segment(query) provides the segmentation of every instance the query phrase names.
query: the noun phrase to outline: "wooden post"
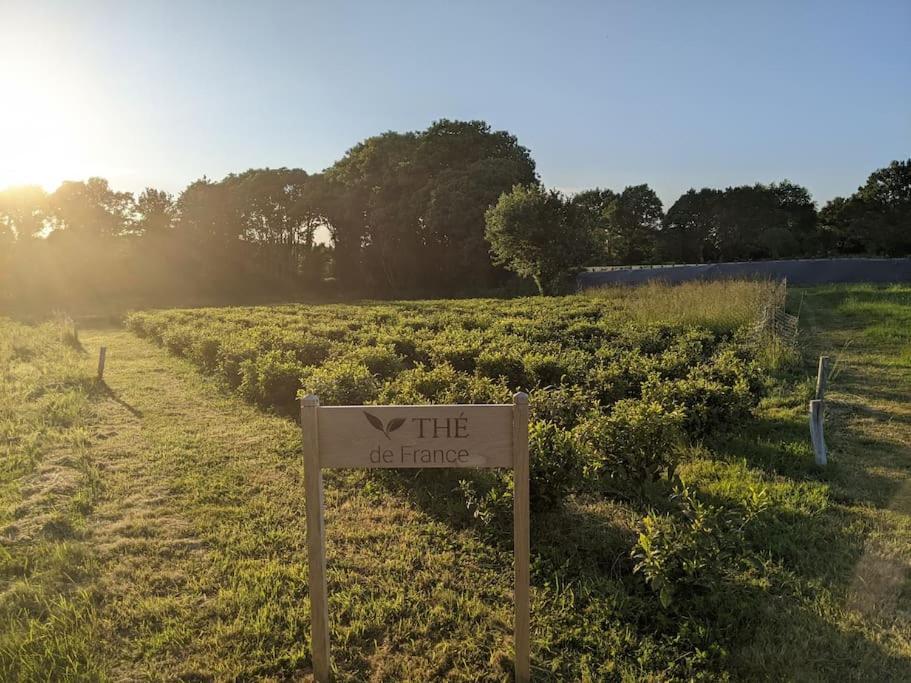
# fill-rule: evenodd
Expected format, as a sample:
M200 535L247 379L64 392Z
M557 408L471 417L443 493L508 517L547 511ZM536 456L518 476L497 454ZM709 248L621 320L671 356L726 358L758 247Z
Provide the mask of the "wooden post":
M817 465L823 466L827 464L827 454L824 439L824 402L821 400L811 400L809 406L809 420L811 439L814 451L815 461Z
M519 683L529 683L530 677L530 540L528 423L529 417L528 395L520 392L514 395L513 434L514 468L514 525L515 611L514 633L515 645L515 680Z
M314 679L319 683L328 683L330 679L328 614L323 509L323 489L318 437L318 422L319 400L314 394L301 398L301 424L303 435L309 574L309 590L311 613L311 647Z
M824 396L827 383L829 368L829 356L820 356L819 359L815 398L817 400L824 400Z
M106 347L101 345L99 353L99 358L97 372L97 379L102 382L104 373L106 357Z

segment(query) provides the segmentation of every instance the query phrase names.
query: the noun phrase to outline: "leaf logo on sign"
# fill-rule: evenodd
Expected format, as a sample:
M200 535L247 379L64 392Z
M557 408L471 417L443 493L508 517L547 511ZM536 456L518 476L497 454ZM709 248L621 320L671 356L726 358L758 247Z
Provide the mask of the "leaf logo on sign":
M366 418L373 427L384 434L386 438L391 440L390 433L397 430L405 423L406 419L402 417L393 418L385 426L382 420L366 411L363 411Z

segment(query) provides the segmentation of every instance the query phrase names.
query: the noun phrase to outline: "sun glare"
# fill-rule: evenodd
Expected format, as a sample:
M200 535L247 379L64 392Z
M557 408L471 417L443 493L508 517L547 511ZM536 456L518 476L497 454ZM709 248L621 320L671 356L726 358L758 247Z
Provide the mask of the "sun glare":
M52 192L64 179L81 179L92 171L91 144L94 137L91 133L97 124L89 115L78 85L72 82L66 83L62 74L56 76L34 63L4 61L0 75L0 90L5 96L0 112L0 189L14 185L37 184Z

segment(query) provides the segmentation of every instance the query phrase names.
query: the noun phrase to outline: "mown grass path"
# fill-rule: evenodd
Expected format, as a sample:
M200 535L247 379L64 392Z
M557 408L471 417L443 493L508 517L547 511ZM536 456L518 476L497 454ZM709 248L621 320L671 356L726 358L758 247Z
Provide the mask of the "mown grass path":
M83 344L94 354L100 345L107 345L106 396L97 406L96 458L104 473L104 494L91 521L91 541L100 559L104 658L114 679L280 677L308 675L309 649L303 487L298 427L288 419L272 417L223 394L190 366L126 332L114 329L82 331ZM405 680L509 678L512 610L508 552L480 544L471 534L457 531L372 488L370 480L328 475L326 513L334 658L341 680Z
M807 532L789 599L770 602L752 641L735 652L735 670L743 677L798 680L911 681L911 287L895 286L887 289L864 286L835 286L791 291L791 308L800 310L808 393L815 379L816 360L821 353L832 357L836 363L826 396L826 433L830 462L824 470L794 463L792 440L808 441L807 403L788 396L781 409L769 409L761 418L769 422L761 449L775 452L752 462L796 483L807 481L827 487L828 507L818 519L798 521Z

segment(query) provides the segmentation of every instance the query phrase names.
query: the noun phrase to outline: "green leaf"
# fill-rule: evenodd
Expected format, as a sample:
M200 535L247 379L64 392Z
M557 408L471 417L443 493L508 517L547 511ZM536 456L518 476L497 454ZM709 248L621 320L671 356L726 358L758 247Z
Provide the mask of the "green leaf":
M672 601L671 591L667 586L663 586L659 593L659 599L661 604L664 609L668 608Z

